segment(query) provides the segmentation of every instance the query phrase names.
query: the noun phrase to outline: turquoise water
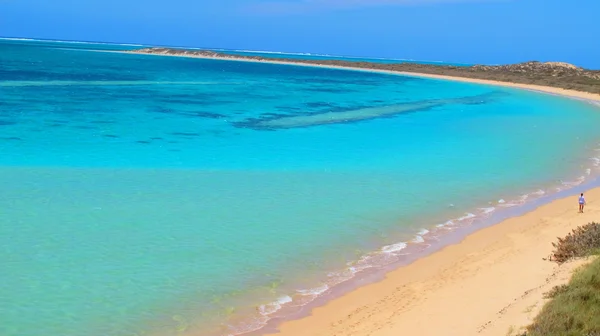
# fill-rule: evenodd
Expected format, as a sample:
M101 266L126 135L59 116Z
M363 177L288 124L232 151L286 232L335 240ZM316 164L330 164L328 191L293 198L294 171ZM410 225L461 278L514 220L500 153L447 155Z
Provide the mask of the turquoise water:
M108 45L79 45L51 42L2 41L0 47L0 245L3 267L0 277L0 334L9 336L58 335L181 335L202 330L226 334L261 326L281 306L302 305L335 284L368 267L385 264L431 237L500 209L568 185L597 171L599 109L585 102L517 90L398 76L306 67L99 52L125 49Z

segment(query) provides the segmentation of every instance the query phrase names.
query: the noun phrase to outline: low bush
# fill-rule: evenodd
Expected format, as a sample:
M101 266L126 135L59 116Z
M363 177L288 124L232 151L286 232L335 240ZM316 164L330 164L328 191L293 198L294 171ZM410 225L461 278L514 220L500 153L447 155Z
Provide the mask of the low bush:
M554 298L560 294L565 292L569 289L568 285L564 284L559 286L554 286L550 291L544 294L544 298L546 299L550 299Z
M558 238L558 242L553 244L555 249L552 253L551 260L560 264L572 259L587 256L596 252L600 249L600 223L593 222L575 229L564 238Z

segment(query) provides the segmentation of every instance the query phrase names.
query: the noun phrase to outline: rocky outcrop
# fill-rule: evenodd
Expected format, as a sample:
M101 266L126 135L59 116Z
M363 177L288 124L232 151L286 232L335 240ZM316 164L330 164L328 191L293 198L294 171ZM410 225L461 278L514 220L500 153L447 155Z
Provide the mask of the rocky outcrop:
M481 71L495 71L528 74L532 74L557 77L574 76L581 76L600 80L600 71L590 71L568 63L560 62L545 62L545 63L534 61L508 65L489 66L485 65L476 65L472 67L474 70Z
M409 63L387 63L361 62L338 60L285 59L270 57L232 55L206 50L191 50L172 48L146 48L130 51L132 53L211 58L252 60L257 61L277 61L281 62L350 67L357 68L401 72L408 72L461 77L518 83L540 85L600 94L600 70L589 70L565 62L541 62L533 61L515 64L503 65L490 65L456 66Z
M217 57L221 54L211 51L205 50L191 50L171 48L145 48L129 51L133 53L148 54L167 55L180 56L200 56L213 57Z

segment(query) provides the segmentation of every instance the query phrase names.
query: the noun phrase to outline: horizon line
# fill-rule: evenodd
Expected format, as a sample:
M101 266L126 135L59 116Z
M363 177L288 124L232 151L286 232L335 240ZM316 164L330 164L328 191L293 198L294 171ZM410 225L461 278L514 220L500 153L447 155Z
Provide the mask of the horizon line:
M280 51L266 50L255 50L233 49L218 47L211 48L205 47L183 46L152 44L147 44L132 42L120 42L89 40L77 40L61 39L45 38L27 37L5 36L0 36L0 40L33 41L65 42L70 43L89 43L117 45L126 46L149 47L160 47L171 48L208 50L213 51L217 50L228 51L232 51L244 53L264 53L313 56L319 56L341 58L346 58L382 60L387 60L408 61L416 63L423 62L431 63L452 64L469 65L467 66L480 65L494 66L516 64L534 61L536 60L522 61L514 63L472 63L432 60L422 60L398 58L391 58L371 56L366 56L321 54L305 52ZM600 71L600 68L586 68L573 64L587 70ZM574 63L559 61L537 61L540 62L562 62L572 64Z

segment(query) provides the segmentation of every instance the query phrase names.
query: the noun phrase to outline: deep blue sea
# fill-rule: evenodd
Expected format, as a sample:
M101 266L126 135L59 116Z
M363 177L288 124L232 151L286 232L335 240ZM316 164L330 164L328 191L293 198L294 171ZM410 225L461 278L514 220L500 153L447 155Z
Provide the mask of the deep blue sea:
M428 240L504 209L582 182L597 173L600 162L600 108L587 102L514 89L374 73L313 67L116 53L136 46L35 41L0 40L0 271L0 336L31 336L236 334L259 327L283 308L306 304L332 287L360 275L362 271L389 264L413 249L426 249Z

